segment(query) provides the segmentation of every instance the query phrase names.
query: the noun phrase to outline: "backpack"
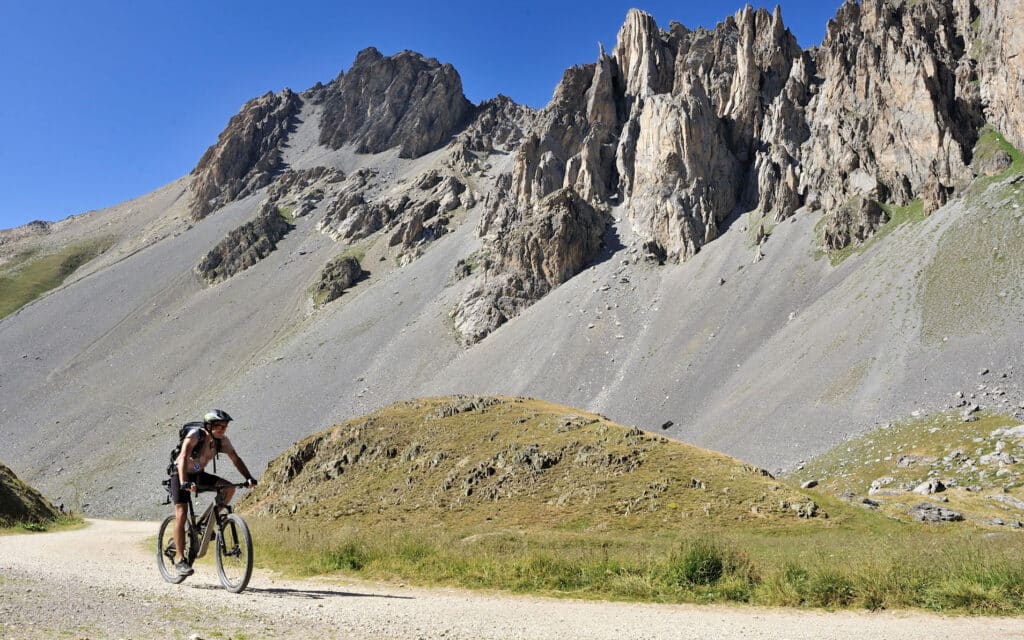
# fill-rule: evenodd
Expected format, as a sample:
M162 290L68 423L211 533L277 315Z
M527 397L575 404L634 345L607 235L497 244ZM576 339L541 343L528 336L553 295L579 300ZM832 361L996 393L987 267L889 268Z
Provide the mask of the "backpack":
M183 440L197 430L200 439L192 451L192 458L198 458L198 453L204 444L207 434L204 422L189 422L179 427L177 446L171 450L170 457L170 463L167 469L168 476L176 473L176 459L180 455L183 445ZM216 455L213 462L213 468L215 474L216 472L216 458L221 452L221 439L215 439Z

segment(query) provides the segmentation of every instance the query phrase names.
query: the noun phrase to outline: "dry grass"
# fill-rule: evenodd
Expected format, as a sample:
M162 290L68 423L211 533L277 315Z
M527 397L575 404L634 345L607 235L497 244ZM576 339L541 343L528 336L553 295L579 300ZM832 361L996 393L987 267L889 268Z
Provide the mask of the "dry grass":
M400 403L309 437L271 464L260 488L242 503L257 543L256 558L263 565L301 575L343 573L378 579L580 597L667 602L733 602L790 606L888 608L919 607L944 611L1016 614L1024 610L1024 552L1015 535L982 538L973 524L929 525L901 522L819 492L802 492L732 458L608 422L603 417L534 400L439 398ZM792 505L807 507L812 494L819 517L800 518Z

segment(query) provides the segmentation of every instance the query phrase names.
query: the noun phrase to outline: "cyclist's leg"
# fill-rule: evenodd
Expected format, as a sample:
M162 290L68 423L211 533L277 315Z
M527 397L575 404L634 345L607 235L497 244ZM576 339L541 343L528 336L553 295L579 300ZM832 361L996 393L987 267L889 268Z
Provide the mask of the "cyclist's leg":
M185 524L187 516L187 507L188 493L180 490L180 485L177 474L172 474L170 478L170 482L169 486L171 499L174 504L176 517L173 535L176 555L175 562L180 562L187 559L182 555L186 545L184 541L185 533Z
M229 504L235 493L235 488L232 483L218 476L204 472L201 472L199 480L199 484L206 486L211 486L218 487L218 492L222 497L224 504Z

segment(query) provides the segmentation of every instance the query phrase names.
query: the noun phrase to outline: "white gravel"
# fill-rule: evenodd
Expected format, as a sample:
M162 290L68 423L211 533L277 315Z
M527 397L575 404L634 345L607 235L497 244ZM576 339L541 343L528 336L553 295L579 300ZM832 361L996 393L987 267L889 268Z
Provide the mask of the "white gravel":
M264 571L256 571L247 591L237 596L221 590L213 566L200 564L195 574L179 586L162 582L149 549L158 526L155 522L89 520L89 527L70 532L0 536L0 637L11 640L45 638L401 638L487 639L538 638L639 639L643 638L802 639L888 638L901 639L1024 638L1024 627L1019 619L950 617L917 613L826 612L707 606L611 603L472 593L451 589L427 589L344 580L286 580Z

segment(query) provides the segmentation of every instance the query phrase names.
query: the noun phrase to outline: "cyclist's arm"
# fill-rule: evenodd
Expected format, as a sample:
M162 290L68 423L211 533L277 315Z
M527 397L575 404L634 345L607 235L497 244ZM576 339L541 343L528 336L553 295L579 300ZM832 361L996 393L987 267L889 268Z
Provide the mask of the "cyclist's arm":
M236 468L242 475L245 479L249 480L253 479L253 477L242 459L237 453L230 441L226 437L222 439L223 451L233 463Z

